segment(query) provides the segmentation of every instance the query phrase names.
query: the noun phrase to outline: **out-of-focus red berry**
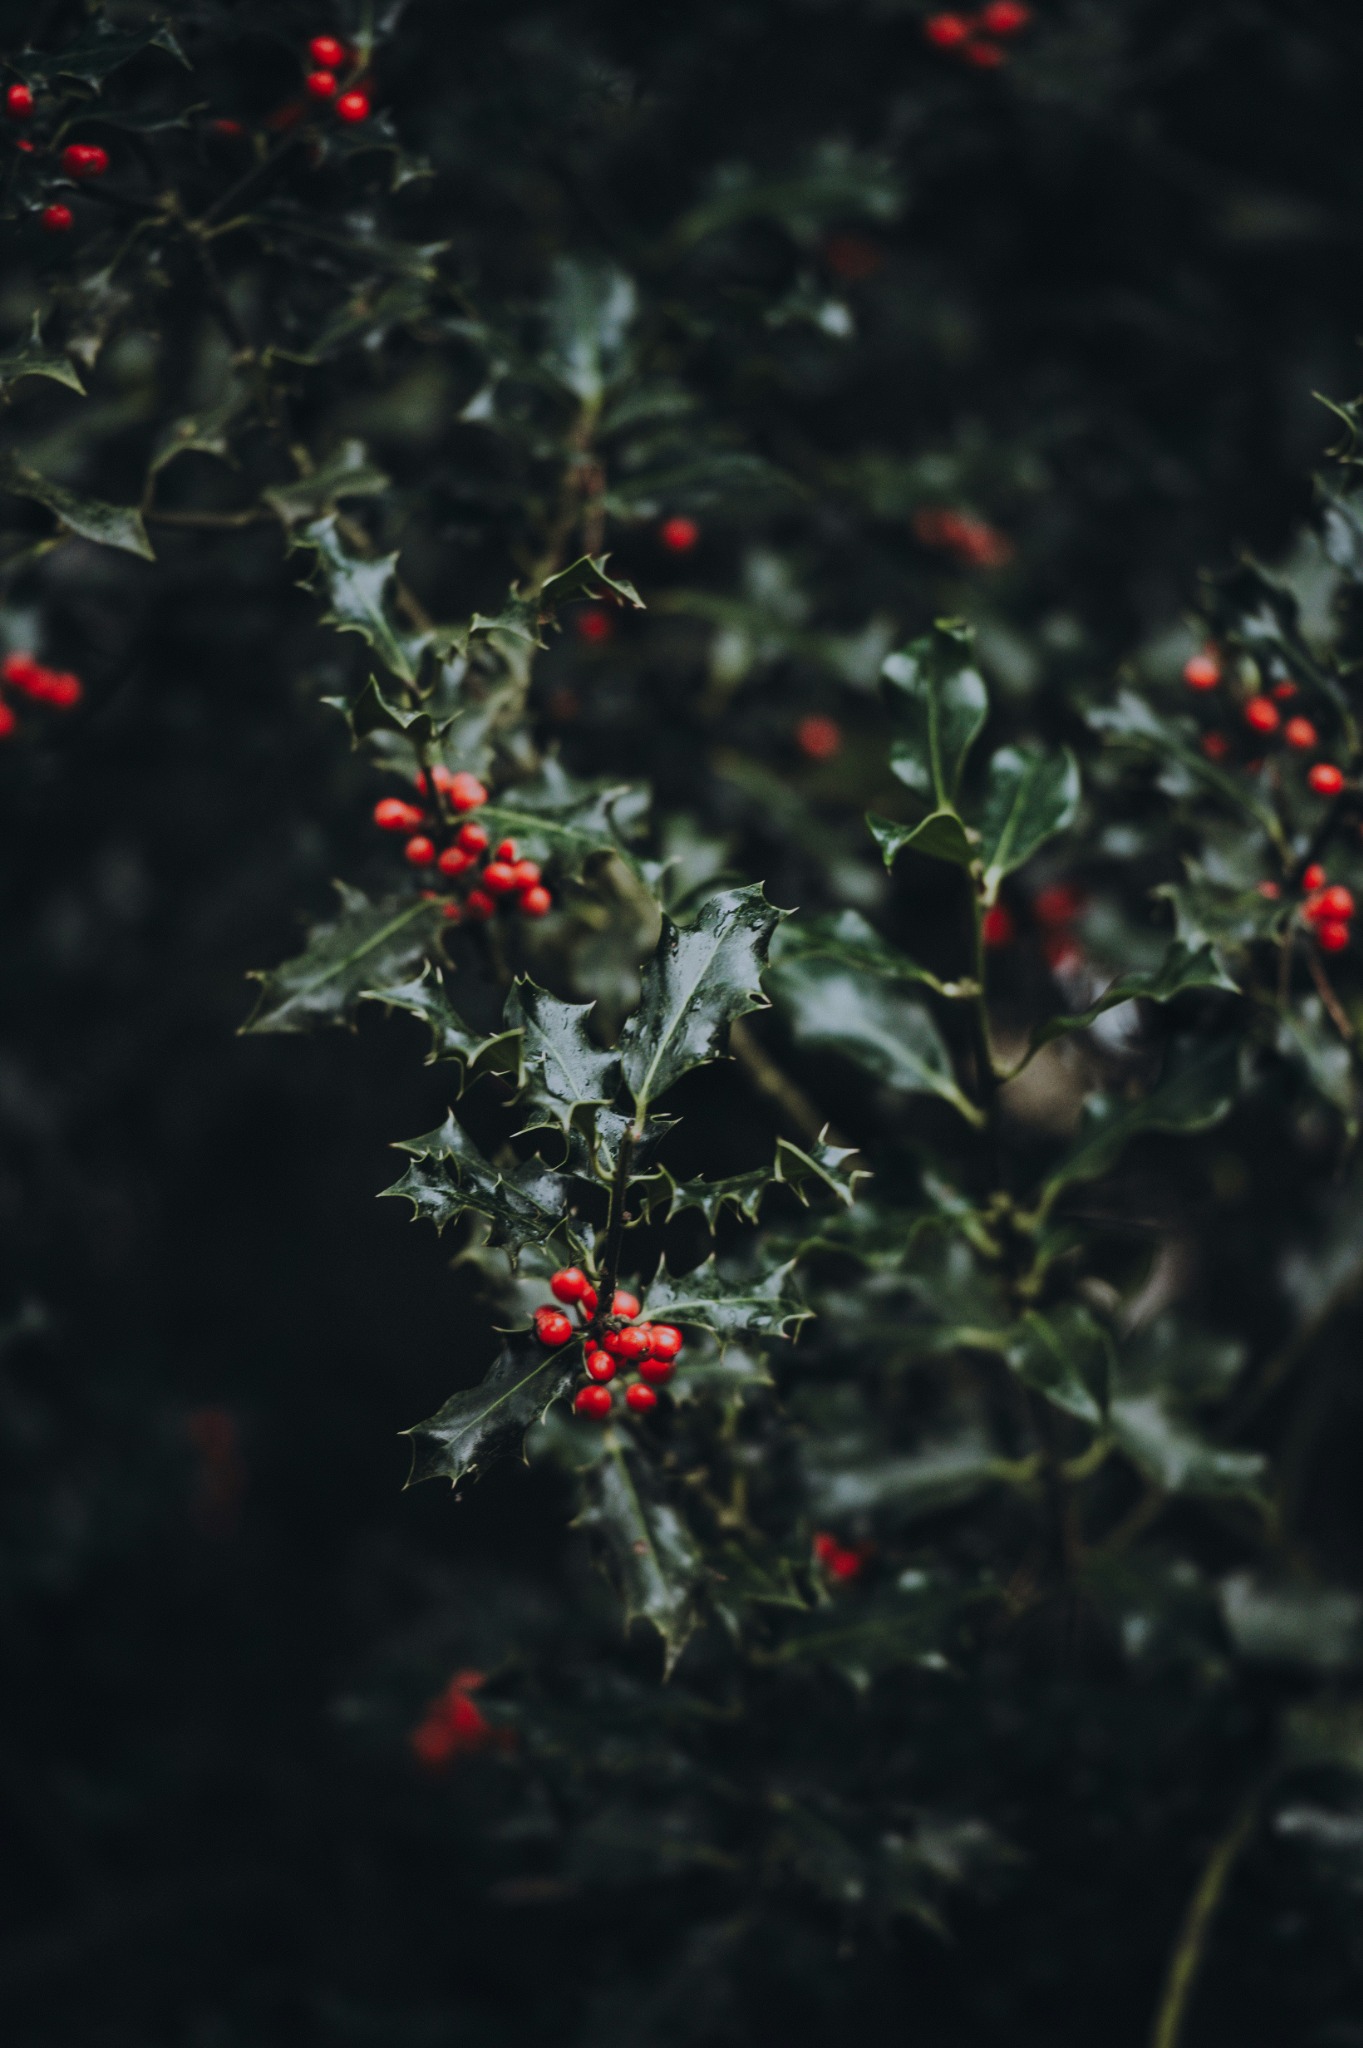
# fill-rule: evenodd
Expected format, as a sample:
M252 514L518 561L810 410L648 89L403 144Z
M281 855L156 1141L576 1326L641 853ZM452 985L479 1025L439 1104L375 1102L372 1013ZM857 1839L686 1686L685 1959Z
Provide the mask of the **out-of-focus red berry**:
M10 117L17 121L25 121L32 116L35 105L35 97L29 85L20 82L12 84L6 89L5 98L6 109Z
M1018 34L1030 24L1033 10L1021 0L990 0L979 16L979 27L988 35L1005 37Z
M1202 735L1199 741L1199 748L1206 758L1218 764L1229 756L1231 750L1229 738L1221 731L1211 731Z
M109 165L108 153L97 144L73 143L64 148L61 155L62 167L74 179L86 179L100 177L107 172Z
M924 545L954 555L963 566L990 569L1002 567L1012 560L1015 552L1012 542L998 530L976 516L951 508L923 507L912 516L911 525L916 538Z
M494 898L481 889L476 889L470 892L465 904L466 915L480 922L488 920L495 912L496 903Z
M433 864L436 859L436 849L433 841L426 835L420 834L408 839L404 849L404 856L409 864L419 867Z
M843 741L842 729L836 720L823 714L810 714L800 719L795 726L796 746L808 759L819 762L833 758L840 751Z
M514 864L518 858L518 848L515 840L509 838L501 840L493 851L493 861Z
M450 777L446 792L453 807L460 812L476 809L488 801L488 791L477 776L461 770ZM484 837L483 844L487 843Z
M369 116L371 109L370 99L364 92L353 90L340 96L335 103L336 114L341 121L352 125L364 122Z
M665 520L659 529L659 539L663 547L670 552L680 554L687 553L694 549L700 538L700 527L696 521L683 515L675 515Z
M1052 884L1038 892L1032 903L1033 916L1039 924L1048 929L1060 929L1074 922L1084 908L1084 900L1078 889L1072 884L1062 882Z
M625 1396L626 1404L635 1413L646 1413L656 1408L658 1403L658 1396L652 1388L646 1385L636 1383L628 1388Z
M310 39L309 54L317 66L334 70L340 69L346 60L346 46L338 39L332 36L320 35Z
M863 282L876 274L884 265L885 255L880 246L865 236L847 233L836 233L829 236L823 246L824 259L835 276L849 283Z
M612 616L603 606L593 606L578 611L574 618L574 627L579 638L589 643L597 644L606 642L614 635L615 622Z
M989 70L1001 68L1007 61L1006 52L996 43L979 38L972 38L961 50L962 59L977 68Z
M1312 863L1305 869L1301 878L1301 887L1308 892L1319 891L1326 883L1326 870L1321 863Z
M54 203L43 208L39 216L41 228L49 234L65 234L74 227L74 214L70 208L60 203Z
M1256 892L1267 901L1278 901L1281 896L1281 887L1277 882L1270 879L1265 879L1256 884Z
M1307 776L1308 786L1318 795L1328 798L1338 796L1344 787L1344 777L1340 769L1332 764L1318 763L1311 768Z
M514 885L518 890L525 891L537 885L541 878L541 871L538 864L527 859L513 861L512 868Z
M502 861L491 861L485 867L481 878L484 889L497 896L514 893L516 886L512 864Z
M1299 695L1299 686L1293 681L1289 679L1282 679L1272 687L1271 694L1275 700L1281 703L1289 701Z
M395 798L385 798L376 803L373 813L374 822L381 830L410 833L423 822L423 813L420 808Z
M967 17L954 13L945 12L929 16L923 24L923 32L926 40L934 46L943 49L957 48L966 43L971 33L971 24Z
M1243 717L1253 731L1265 735L1275 732L1281 723L1281 716L1275 704L1266 696L1259 695L1250 698L1243 707Z
M337 87L337 81L333 72L326 69L319 69L308 73L304 81L305 92L312 98L319 100L326 100L334 97Z
M442 850L438 858L437 865L441 873L452 880L473 865L473 857L457 846L451 846Z
M489 843L489 835L483 826L471 822L466 822L460 826L457 836L457 846L464 852L472 856L485 851Z
M1317 924L1315 934L1317 943L1324 951L1332 953L1339 952L1347 948L1350 942L1350 927L1346 922L1334 920L1325 920Z
M522 914L533 919L545 916L552 906L552 898L549 890L541 885L537 885L522 892L520 898L520 909Z
M16 729L18 721L12 707L0 699L0 740L8 739Z
M1296 716L1289 719L1284 727L1284 738L1287 744L1295 750L1304 751L1312 750L1318 745L1319 737L1316 727L1306 717Z
M1342 885L1336 884L1323 889L1318 900L1318 914L1324 918L1337 921L1351 919L1355 913L1355 900L1350 890Z
M997 948L1012 944L1016 934L1014 919L1003 905L995 904L985 911L982 921L982 938L986 947Z
M1208 648L1188 660L1184 665L1183 678L1188 687L1200 691L1207 691L1217 687L1222 680L1222 671L1219 659L1214 649Z
M866 1545L850 1546L842 1544L837 1538L826 1532L819 1532L813 1540L814 1556L831 1578L844 1582L850 1582L862 1575L871 1552Z
M230 117L216 117L208 123L209 132L220 139L238 139L244 136L246 132L244 124L240 121Z

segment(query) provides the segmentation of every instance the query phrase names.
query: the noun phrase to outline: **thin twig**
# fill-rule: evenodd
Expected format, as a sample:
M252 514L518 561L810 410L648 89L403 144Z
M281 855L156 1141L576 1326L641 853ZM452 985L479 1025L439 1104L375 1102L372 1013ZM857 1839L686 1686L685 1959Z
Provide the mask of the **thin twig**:
M588 1333L599 1341L606 1331L607 1320L613 1313L612 1306L617 1285L626 1215L626 1206L634 1152L643 1133L632 1123L622 1132L610 1197L605 1246L596 1306Z
M1240 1807L1229 1828L1214 1845L1188 1906L1170 1962L1151 2038L1151 2048L1177 2048L1197 1974L1204 1958L1210 1930L1233 1867L1252 1835L1257 1815L1259 1794L1257 1789Z
M1333 989L1316 952L1312 948L1307 955L1309 971L1321 1000L1342 1038L1347 1042L1351 1042L1355 1034L1353 1025Z

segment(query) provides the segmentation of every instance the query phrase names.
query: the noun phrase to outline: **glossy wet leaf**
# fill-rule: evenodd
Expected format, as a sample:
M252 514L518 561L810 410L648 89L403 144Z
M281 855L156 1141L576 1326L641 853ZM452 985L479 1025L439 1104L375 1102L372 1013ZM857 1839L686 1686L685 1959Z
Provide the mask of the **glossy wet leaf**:
M637 310L637 297L633 281L614 265L584 259L560 257L553 266L551 287L546 303L546 339L542 357L549 371L585 405L598 405L608 384L624 363L630 329Z
M527 980L514 986L506 1008L506 1025L521 1033L525 1101L537 1114L534 1120L552 1123L566 1131L579 1107L611 1103L620 1085L620 1062L618 1053L600 1049L586 1027L595 1005L564 1002Z
M42 340L40 315L34 312L28 338L0 354L0 391L8 390L25 377L38 376L63 385L83 395L85 389L75 365L64 351L48 347Z
M684 1276L673 1277L664 1266L647 1287L645 1309L648 1319L704 1329L721 1338L788 1335L811 1315L793 1288L793 1262L757 1275L721 1270L713 1257Z
M411 1156L412 1166L383 1194L409 1200L416 1219L430 1222L439 1231L470 1213L484 1219L490 1227L492 1245L507 1245L513 1253L526 1244L544 1243L565 1220L567 1204L564 1181L534 1157L504 1172L485 1157L452 1112L438 1129L413 1140L399 1142L394 1148Z
M307 1031L316 1025L348 1021L356 1004L373 990L404 982L432 950L441 928L441 907L417 897L369 899L360 891L338 883L342 909L335 919L311 927L304 952L273 970L253 975L263 985L255 1010L243 1030L254 1033Z
M811 958L826 959L889 982L918 983L938 987L935 977L890 943L857 910L846 909L813 917L793 916L780 927L773 940L771 958L773 966Z
M1065 1034L1090 1027L1104 1013L1127 1001L1145 1000L1164 1004L1185 993L1207 990L1239 995L1238 985L1225 974L1211 946L1204 944L1194 950L1178 939L1170 945L1159 967L1151 971L1136 971L1118 977L1088 1008L1077 1014L1049 1019L1032 1032L1031 1045L1033 1050Z
M928 1011L893 984L876 980L833 959L813 957L784 963L768 973L767 986L797 1045L803 1050L835 1054L893 1090L934 1093L973 1122L979 1114L959 1089L947 1049Z
M1026 1311L1010 1342L1007 1355L1011 1369L1024 1384L1062 1410L1096 1427L1102 1425L1109 1401L1113 1366L1113 1345L1110 1336L1087 1310L1077 1304L1063 1304L1049 1312Z
M935 810L914 825L905 826L873 813L867 814L866 823L880 850L887 869L892 868L899 854L907 850L965 867L977 857L977 850L959 816L952 810Z
M149 49L156 48L169 53L188 69L188 61L171 29L163 24L123 33L100 21L87 31L76 35L61 48L54 51L26 49L8 60L26 82L37 83L71 77L98 90L110 75Z
M990 760L979 823L979 855L984 867L984 891L991 900L1001 879L1025 864L1048 840L1072 826L1081 797L1078 764L1068 748L1054 754L1039 749L1008 746L998 750Z
M302 527L294 543L314 555L314 584L325 593L328 603L322 619L340 631L360 634L398 680L414 684L428 636L404 628L398 623L395 599L397 554L372 558L360 555L340 532L335 514Z
M957 1637L962 1610L979 1602L979 1593L965 1594L957 1584L927 1572L910 1570L901 1574L895 1586L869 1596L843 1595L814 1611L783 1621L781 1642L771 1655L777 1664L823 1664L839 1672L855 1689L865 1691L882 1672L906 1666L925 1665L930 1669L944 1669L947 1653Z
M886 658L882 672L895 736L891 748L891 768L900 781L939 810L953 811L963 766L988 714L986 685L971 660L972 633L955 621L942 621L925 636Z
M698 1596L705 1572L704 1557L679 1508L668 1496L653 1463L624 1435L625 1424L612 1430L605 1452L580 1474L581 1502L576 1525L590 1529L605 1544L622 1597L625 1628L641 1620L656 1630L664 1645L665 1671L670 1672L696 1625ZM584 1419L582 1427L599 1429L601 1425Z
M1111 1433L1122 1450L1155 1486L1166 1492L1205 1496L1255 1496L1260 1492L1268 1465L1260 1453L1220 1445L1211 1434L1186 1415L1168 1397L1156 1391L1119 1393L1113 1399L1109 1418Z
M450 1062L459 1066L461 1089L483 1072L518 1074L520 1042L517 1031L510 1028L490 1034L479 1033L465 1024L452 1003L443 977L439 973L391 984L368 987L361 992L361 1000L375 1002L417 1016L429 1030L431 1041L426 1063Z
M759 884L715 894L704 903L693 925L682 927L665 918L658 949L644 970L640 1005L627 1022L620 1041L624 1075L640 1114L687 1072L722 1055L725 1030L736 1019L768 1005L761 988L761 973L775 928L785 914L768 903Z
M381 495L391 487L388 476L370 462L363 442L347 438L326 461L291 484L269 485L261 494L266 503L288 527L334 514L338 503L347 498Z
M574 1346L568 1356L526 1343L514 1343L505 1348L480 1384L452 1396L433 1417L409 1431L413 1447L412 1483L441 1476L456 1484L480 1471L500 1457L519 1451L526 1434L571 1382L577 1353Z
M55 514L65 527L82 538L150 561L156 559L137 507L112 504L70 489L26 467L9 454L0 461L0 490L33 500Z

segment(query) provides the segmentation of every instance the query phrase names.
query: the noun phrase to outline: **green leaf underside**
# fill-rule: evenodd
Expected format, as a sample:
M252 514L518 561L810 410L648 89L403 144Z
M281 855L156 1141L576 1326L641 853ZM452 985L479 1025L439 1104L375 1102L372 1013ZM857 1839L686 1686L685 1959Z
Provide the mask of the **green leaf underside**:
M781 1337L811 1315L795 1295L792 1283L793 1261L756 1279L720 1274L713 1257L680 1279L662 1269L648 1286L646 1307L650 1318L706 1329L721 1338L737 1338L745 1335Z
M971 633L955 622L942 621L931 632L885 660L882 671L896 734L891 751L891 767L898 779L941 811L953 811L964 762L984 723L989 706L984 681L970 661Z
M1021 867L1049 839L1072 826L1081 796L1078 763L1067 748L1057 755L1008 746L997 750L990 762L979 827L980 847L986 895L992 897L1001 878Z
M666 919L657 952L645 969L640 1004L627 1023L620 1039L624 1075L640 1114L688 1071L719 1056L724 1029L735 1019L767 1005L759 982L772 934L785 913L768 904L759 884L709 897L692 927L681 927Z
M156 559L137 507L114 505L76 492L23 466L10 454L0 459L0 489L37 502L53 513L70 531L89 541L150 560Z
M778 966L768 974L768 988L801 1049L831 1052L854 1063L873 1078L903 1092L929 1092L946 1101L973 1122L978 1114L959 1090L945 1044L927 1010L900 991L830 959L813 957Z
M575 1357L508 1345L479 1384L452 1396L432 1418L407 1432L413 1442L412 1484L433 1477L445 1477L455 1484L517 1448L527 1432L572 1382Z
M528 1102L545 1118L566 1131L578 1107L612 1103L620 1084L619 1054L598 1049L585 1028L595 1004L575 1004L561 1001L527 980L514 986L507 1003L506 1022L523 1036L522 1063Z
M666 1670L670 1672L697 1623L697 1600L705 1561L681 1514L666 1497L659 1482L640 1451L613 1431L604 1453L580 1473L583 1504L577 1518L578 1525L592 1529L607 1545L622 1594L626 1631L639 1619L654 1627L663 1642Z
M394 1148L412 1155L413 1166L383 1194L410 1200L416 1218L431 1222L440 1231L469 1212L484 1218L491 1226L491 1244L506 1244L514 1253L524 1245L545 1242L566 1219L567 1205L563 1180L532 1158L505 1174L485 1158L452 1113L438 1129Z
M891 868L900 853L907 850L968 868L976 856L976 851L967 835L966 828L954 810L942 809L933 812L913 826L900 825L875 813L867 814L867 825L881 851L886 868Z
M343 903L338 919L311 928L304 952L273 971L255 976L263 984L257 1007L243 1029L249 1033L305 1031L320 1023L339 1023L351 1017L355 1004L376 989L401 984L434 945L441 926L441 906L420 899L386 898L375 902L345 884L336 884Z
M1033 1051L1064 1034L1089 1028L1101 1015L1123 1003L1140 999L1165 1003L1186 992L1208 990L1239 994L1238 985L1225 974L1211 946L1203 945L1195 951L1180 941L1171 943L1159 968L1151 972L1134 972L1117 978L1085 1012L1049 1019L1033 1031L1030 1043Z

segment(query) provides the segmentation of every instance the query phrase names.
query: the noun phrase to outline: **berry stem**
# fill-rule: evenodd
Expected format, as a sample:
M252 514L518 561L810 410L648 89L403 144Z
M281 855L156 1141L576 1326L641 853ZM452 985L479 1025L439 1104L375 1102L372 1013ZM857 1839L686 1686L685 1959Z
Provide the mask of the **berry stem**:
M626 1204L634 1151L643 1134L634 1124L626 1127L621 1137L609 1202L605 1249L598 1284L597 1306L590 1325L590 1334L599 1339L603 1336L617 1286L624 1229Z

